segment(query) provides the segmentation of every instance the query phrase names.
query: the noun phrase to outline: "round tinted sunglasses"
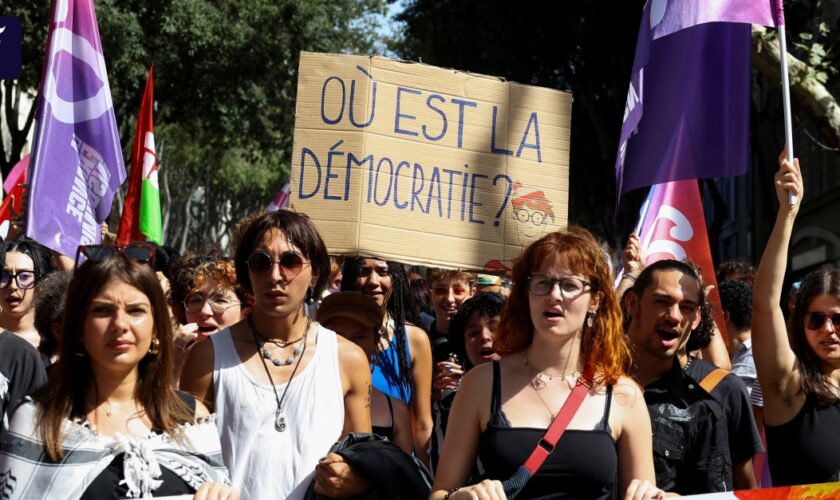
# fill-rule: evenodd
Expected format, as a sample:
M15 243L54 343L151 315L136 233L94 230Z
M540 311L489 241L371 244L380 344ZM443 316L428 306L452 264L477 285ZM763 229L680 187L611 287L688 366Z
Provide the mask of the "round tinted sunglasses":
M75 267L79 267L85 260L91 260L97 262L103 261L115 254L120 254L124 256L128 259L139 263L148 264L154 268L155 263L156 251L157 250L155 246L145 242L137 241L125 246L93 245L84 245L78 247L75 263Z
M272 268L275 263L279 264L281 272L286 280L294 279L302 270L304 266L309 264L299 253L292 251L283 252L276 260L266 252L259 251L252 254L246 261L249 271L255 274L262 274L267 272Z

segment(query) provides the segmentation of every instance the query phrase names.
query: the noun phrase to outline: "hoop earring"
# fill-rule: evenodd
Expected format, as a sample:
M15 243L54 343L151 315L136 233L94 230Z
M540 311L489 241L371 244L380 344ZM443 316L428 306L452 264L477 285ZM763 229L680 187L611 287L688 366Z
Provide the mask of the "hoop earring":
M306 304L310 305L314 304L315 300L315 298L314 287L310 287L307 292L306 296L305 301Z
M152 356L157 356L160 352L160 342L158 338L154 337L152 340L150 347L148 351L148 354Z

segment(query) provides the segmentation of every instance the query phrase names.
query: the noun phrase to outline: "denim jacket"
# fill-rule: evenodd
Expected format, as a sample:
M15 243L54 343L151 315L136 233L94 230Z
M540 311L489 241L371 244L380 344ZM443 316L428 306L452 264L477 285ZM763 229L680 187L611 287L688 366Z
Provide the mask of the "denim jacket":
M698 383L684 372L675 357L673 368L660 379L645 387L645 399L650 413L653 433L653 449L657 486L665 490L683 495L728 491L732 489L732 468L728 446L727 424L724 412L714 398L701 388Z

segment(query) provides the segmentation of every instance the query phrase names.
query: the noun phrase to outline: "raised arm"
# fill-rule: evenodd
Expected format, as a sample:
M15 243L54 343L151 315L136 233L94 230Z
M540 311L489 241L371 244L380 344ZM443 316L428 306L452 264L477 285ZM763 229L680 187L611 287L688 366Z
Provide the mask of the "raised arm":
M780 160L781 167L775 176L775 190L780 206L775 224L759 265L754 285L752 332L752 348L758 376L767 406L778 405L793 383L799 380L799 374L795 370L796 358L789 344L787 330L780 303L788 255L788 248L796 215L803 196L803 184L798 160L794 159L793 164L784 159L784 152ZM788 201L788 192L796 196L800 203L791 206Z
M632 233L628 237L627 243L621 255L623 267L623 275L616 288L616 296L623 297L625 292L633 286L635 280L644 268L644 258L638 236Z

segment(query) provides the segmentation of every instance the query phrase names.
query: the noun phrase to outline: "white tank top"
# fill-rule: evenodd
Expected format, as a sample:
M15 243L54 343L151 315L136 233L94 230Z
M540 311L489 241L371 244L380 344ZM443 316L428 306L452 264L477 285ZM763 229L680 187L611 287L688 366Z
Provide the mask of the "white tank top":
M233 487L239 490L242 500L256 499L302 499L313 476L315 466L342 434L344 420L344 402L339 366L336 334L318 325L315 353L307 366L294 376L283 403L287 429L282 432L275 431L276 400L270 385L258 382L245 368L236 351L229 328L210 336L214 349L214 364L213 381L215 393L214 402L217 426L220 436L224 461L230 472ZM275 386L280 398L287 384Z

